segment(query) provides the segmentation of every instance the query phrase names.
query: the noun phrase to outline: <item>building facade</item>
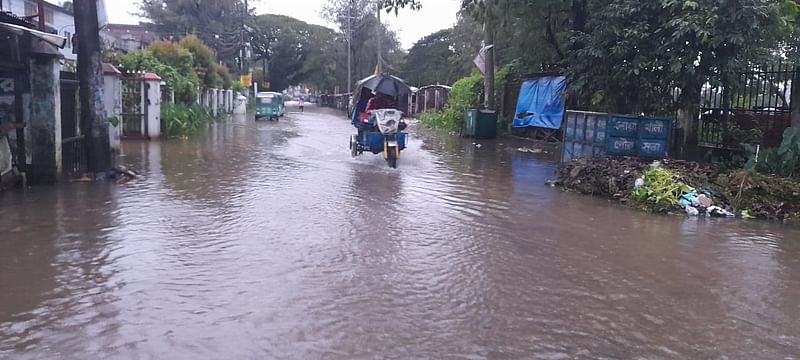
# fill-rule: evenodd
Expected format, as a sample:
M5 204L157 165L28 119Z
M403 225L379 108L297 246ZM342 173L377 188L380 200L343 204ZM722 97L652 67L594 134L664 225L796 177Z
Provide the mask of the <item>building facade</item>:
M157 33L151 30L153 25L142 23L137 25L129 24L109 24L101 30L100 35L106 49L125 52L130 52L147 48L152 43L160 39Z
M77 55L73 50L72 38L75 32L74 19L73 11L49 2L45 2L45 23L47 27L47 32L55 33L68 39L64 49L60 49L61 54L66 61L74 63L77 59ZM33 0L0 0L2 4L2 11L10 12L18 17L29 18L34 22L38 21L35 17L38 15L38 9L37 2Z

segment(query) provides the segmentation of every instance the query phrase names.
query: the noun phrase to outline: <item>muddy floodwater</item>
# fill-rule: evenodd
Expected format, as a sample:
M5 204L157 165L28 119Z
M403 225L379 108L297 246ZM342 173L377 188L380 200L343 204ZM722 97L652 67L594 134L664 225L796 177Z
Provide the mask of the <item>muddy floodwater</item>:
M600 200L562 192L543 185L553 174L555 163L520 152L510 140L478 142L414 131L395 171L388 168L381 157L368 154L352 160L348 151L349 122L333 111L307 107L305 114L291 113L278 123L241 118L213 126L207 135L196 139L153 142L126 141L119 159L144 175L124 185L74 183L0 195L0 359L513 359L632 358L655 359L791 359L800 357L800 229L767 222L692 219L647 215Z

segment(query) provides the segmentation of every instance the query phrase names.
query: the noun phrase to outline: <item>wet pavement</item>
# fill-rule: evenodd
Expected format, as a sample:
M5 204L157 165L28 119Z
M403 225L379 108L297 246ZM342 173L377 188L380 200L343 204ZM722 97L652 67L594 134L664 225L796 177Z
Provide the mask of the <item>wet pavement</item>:
M190 140L125 143L121 160L145 176L124 185L76 183L0 195L0 359L518 359L619 358L676 359L696 358L796 358L800 352L800 229L772 223L651 216L595 199L561 192L543 185L553 175L554 163L517 152L515 144L482 141L479 148L471 141L414 132L396 170L388 169L381 157L368 154L351 160L347 147L350 123L328 110L308 108L305 114L292 113L279 122L255 122L243 118L213 127L206 137Z

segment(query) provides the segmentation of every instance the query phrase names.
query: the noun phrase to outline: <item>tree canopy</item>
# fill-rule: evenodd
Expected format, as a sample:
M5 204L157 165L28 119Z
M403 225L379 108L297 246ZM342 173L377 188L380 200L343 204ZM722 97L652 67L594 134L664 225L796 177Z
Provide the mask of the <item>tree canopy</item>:
M350 37L354 80L372 74L377 63L377 41L380 35L382 47L382 57L385 70L400 73L405 54L395 32L387 28L383 22L378 27L377 10L375 2L370 0L332 0L327 3L323 10L323 17L337 25L339 32L344 36L345 42Z
M421 86L435 84L451 84L457 80L459 75L458 67L454 67L452 61L456 54L453 42L453 29L445 29L432 34L425 37L416 43L409 51L405 61L403 75L406 80L417 86Z
M601 110L633 112L658 112L675 105L671 95L677 89L683 90L682 100L694 99L702 84L715 81L729 81L732 73L778 59L788 60L798 49L798 16L800 9L796 0L657 0L651 1L629 0L462 0L462 11L480 23L490 23L496 30L496 57L500 64L515 63L525 72L534 72L557 65L570 79L570 98L573 103Z
M245 8L243 0L141 0L139 6L142 16L147 18L157 25L161 34L181 38L191 33L195 35L206 44L215 50L220 59L230 67L236 67L239 52L242 46L241 37L241 29L250 10Z

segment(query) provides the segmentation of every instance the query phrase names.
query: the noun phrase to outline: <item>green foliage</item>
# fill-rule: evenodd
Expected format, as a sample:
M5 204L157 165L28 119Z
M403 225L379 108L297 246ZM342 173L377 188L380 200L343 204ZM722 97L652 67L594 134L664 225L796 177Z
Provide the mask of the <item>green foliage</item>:
M450 91L448 103L442 111L437 113L428 113L421 115L421 119L425 125L434 128L450 131L459 131L463 125L463 120L467 110L479 107L481 95L483 91L483 77L477 73L460 80L455 83Z
M220 80L217 87L221 87L225 89L231 88L232 82L232 76L227 66L221 65L216 68L218 76Z
M698 101L701 88L706 82L733 81L733 73L769 59L790 58L800 52L799 7L796 0L666 0L652 1L618 0L462 0L462 11L480 23L494 29L496 56L499 64L519 62L522 74L538 72L554 64L570 78L569 101L583 108L626 113L671 113L680 103L691 104ZM672 96L674 89L683 89L677 105ZM462 64L469 64L471 58L465 54L460 60ZM472 35L472 44L480 43L480 38ZM470 51L473 57L478 48Z
M159 59L149 48L143 51L133 52L117 57L116 59L122 70L129 72L141 71L152 72L158 75L162 78L169 88L175 90L176 102L191 103L196 101L198 80L194 72L190 70L187 72L182 72L172 66L166 64ZM176 58L169 57L173 60Z
M217 68L217 57L214 50L205 43L200 38L195 35L190 35L185 37L180 41L180 45L187 50L193 55L193 66L195 71L206 87L220 87L223 82L218 73Z
M245 9L244 0L143 0L137 1L142 14L156 25L160 32L167 34L194 34L212 49L216 55L231 68L237 68L236 58L238 54L241 37L241 20L243 15L252 9ZM215 83L212 75L205 83L209 86Z
M231 86L230 89L236 92L244 94L245 93L247 88L239 81L237 80L235 80L231 82Z
M794 128L788 128L784 131L783 140L779 148L773 149L762 149L758 151L752 145L747 145L747 152L751 154L750 159L745 167L748 170L754 170L764 174L777 175L788 177L800 177L800 129ZM758 157L755 156L758 152Z
M164 136L169 137L187 137L198 133L207 127L211 119L210 114L203 108L198 105L170 104L162 104L161 109L161 131Z
M180 103L191 104L196 101L198 87L230 88L234 82L226 65L217 65L217 59L213 49L204 44L199 38L190 34L179 43L164 41L157 41L150 45L147 49L126 54L106 54L106 60L119 65L126 72L143 71L152 72L160 76L165 82L168 88L175 91L176 102Z
M376 3L371 0L331 0L326 2L322 14L325 19L332 23L336 24L343 39L348 30L348 17L350 18L351 32L351 45L352 65L354 81L363 78L372 74L376 65L376 59L377 39L381 38L382 48L382 57L384 61L384 72L400 73L405 54L395 32L388 28L385 21L378 25ZM341 54L337 57L339 61L346 61L347 50L346 43L342 43Z
M643 177L644 185L635 189L630 193L629 198L632 204L642 207L650 211L657 212L666 212L679 207L679 198L690 189L678 180L677 176L665 168L659 167L652 167L645 171Z
M409 51L404 67L403 76L408 82L417 86L423 86L437 84L450 84L456 79L454 76L455 70L450 62L455 53L451 40L452 30L445 29L427 36L418 41Z

